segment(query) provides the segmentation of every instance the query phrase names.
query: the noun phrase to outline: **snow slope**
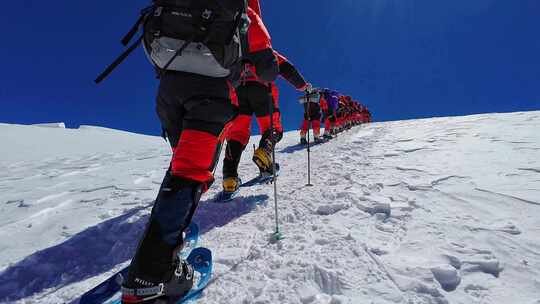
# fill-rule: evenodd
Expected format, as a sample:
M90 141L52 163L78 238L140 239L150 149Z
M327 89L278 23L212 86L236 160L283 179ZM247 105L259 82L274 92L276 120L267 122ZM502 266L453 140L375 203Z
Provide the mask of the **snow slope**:
M358 127L341 134L336 140L312 148L312 187L306 187L306 152L293 146L297 140L296 132L286 134L276 152L283 171L278 183L280 220L285 239L276 244L268 242L274 223L272 186L259 186L242 189L240 198L228 205L213 204L210 199L219 189L221 178L218 170L217 181L200 205L195 218L204 232L202 244L212 249L215 256L215 279L200 302L209 303L506 303L540 304L540 111L378 123ZM162 139L97 128L85 128L78 130L42 128L34 126L0 125L0 303L75 303L78 296L128 262L146 220L169 158L169 149ZM240 170L243 178L251 178L256 172L247 148Z

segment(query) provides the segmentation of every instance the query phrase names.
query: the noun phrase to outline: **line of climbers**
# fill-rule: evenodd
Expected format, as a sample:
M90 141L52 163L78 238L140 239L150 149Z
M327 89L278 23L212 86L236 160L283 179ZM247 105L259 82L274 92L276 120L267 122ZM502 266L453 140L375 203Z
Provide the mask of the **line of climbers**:
M300 130L300 143L307 144L306 136L310 127L313 129L314 137L315 142L332 139L336 135L346 129L350 129L353 126L371 122L372 118L371 113L366 106L357 101L353 100L351 96L341 94L336 91L326 88L322 89L314 89L304 97L300 98L300 102L304 107L304 118ZM321 123L324 123L325 132L321 137Z
M272 152L283 135L278 91L275 81L279 75L307 97L304 133L312 123L316 138L320 138L320 113L322 109L328 137L359 122L371 121L370 113L365 107L334 91L313 89L290 61L273 48L270 35L263 22L259 0L152 0L152 4L141 12L141 16L121 42L127 49L95 80L100 83L134 50L141 44L160 81L156 99L156 108L165 137L171 145L172 158L156 198L149 221L129 267L129 271L122 285L122 303L172 303L183 297L193 286L193 267L177 255L184 245L183 234L190 223L202 196L214 182L213 172L217 164L223 142L227 141L223 166L223 190L234 191L239 188L238 165L251 134L250 126L251 116L255 114L262 137L252 159L261 174L274 174ZM139 38L132 42L138 32L142 32Z

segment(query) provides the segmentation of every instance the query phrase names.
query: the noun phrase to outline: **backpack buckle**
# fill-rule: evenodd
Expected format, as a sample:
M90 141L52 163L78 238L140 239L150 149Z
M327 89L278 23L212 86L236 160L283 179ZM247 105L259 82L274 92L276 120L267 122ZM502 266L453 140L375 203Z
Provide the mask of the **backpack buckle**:
M239 28L240 28L240 33L243 34L247 34L251 21L246 13L243 13L240 18L241 18L240 24L241 24Z
M160 296L165 294L165 284L163 283L161 283L157 286L159 287L159 291L158 291L157 295Z
M161 16L161 15L163 11L163 7L157 7L154 13L154 16L157 17Z

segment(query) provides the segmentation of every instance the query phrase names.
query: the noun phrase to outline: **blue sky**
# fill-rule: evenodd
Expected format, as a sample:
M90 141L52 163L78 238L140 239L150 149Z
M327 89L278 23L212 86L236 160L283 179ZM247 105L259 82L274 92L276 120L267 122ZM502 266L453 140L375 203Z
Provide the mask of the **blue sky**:
M378 121L491 112L502 112L540 109L540 0L464 0L444 1L422 0L317 0L269 1L261 0L265 22L271 32L275 48L287 56L314 86L330 87L351 95L369 106ZM119 41L135 20L139 10L149 2L143 0L121 1L53 1L20 0L4 2L0 15L0 26L3 34L0 51L1 82L0 89L0 122L15 123L64 122L71 128L85 123L149 134L158 134L160 129L154 110L154 99L157 83L142 51L138 50L100 86L93 85L94 77L122 51ZM280 81L282 109L285 127L290 130L298 127L303 112L296 100L298 93L284 82Z

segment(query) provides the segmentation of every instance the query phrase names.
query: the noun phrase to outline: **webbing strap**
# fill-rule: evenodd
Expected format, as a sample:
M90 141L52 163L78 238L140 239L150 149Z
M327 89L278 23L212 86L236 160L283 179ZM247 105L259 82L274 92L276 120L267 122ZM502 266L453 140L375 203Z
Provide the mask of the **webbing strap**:
M123 295L139 296L145 297L143 296L163 295L164 293L164 284L160 284L160 285L154 287L142 288L132 289L124 287L120 288Z
M123 38L121 41L122 45L127 46L131 40L135 35L138 31L141 25L145 19L147 15L147 14L144 9L136 22L130 30Z
M108 77L110 73L128 57L142 42L144 35L141 35L137 40L112 63L93 81L97 84L98 84L103 81L106 77Z

